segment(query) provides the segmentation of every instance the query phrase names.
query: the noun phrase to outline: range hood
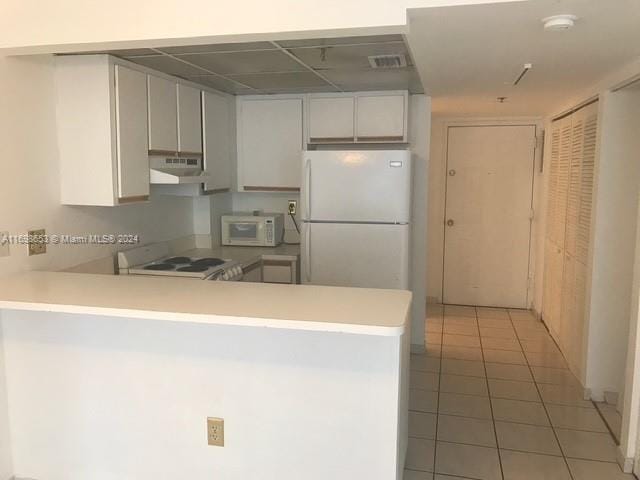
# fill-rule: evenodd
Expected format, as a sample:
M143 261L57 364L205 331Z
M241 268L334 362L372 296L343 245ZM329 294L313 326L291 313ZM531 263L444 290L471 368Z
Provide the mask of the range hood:
M207 172L202 170L201 162L201 158L191 156L187 157L177 156L150 156L150 184L157 184L174 185L181 184L199 184L206 183L211 181L211 175Z

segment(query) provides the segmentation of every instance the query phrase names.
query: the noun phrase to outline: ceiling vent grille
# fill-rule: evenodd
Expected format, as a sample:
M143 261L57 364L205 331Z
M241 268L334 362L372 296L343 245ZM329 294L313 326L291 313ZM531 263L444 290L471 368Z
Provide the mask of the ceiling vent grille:
M407 66L406 56L401 54L395 55L379 55L369 56L368 59L370 64L373 69L388 68L402 68Z

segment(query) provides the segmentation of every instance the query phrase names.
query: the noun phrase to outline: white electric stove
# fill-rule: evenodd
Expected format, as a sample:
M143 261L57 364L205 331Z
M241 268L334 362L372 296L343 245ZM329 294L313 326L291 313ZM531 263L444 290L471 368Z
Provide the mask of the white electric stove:
M185 277L194 279L211 280L238 281L242 279L242 266L233 260L210 257L199 257L173 256L169 255L168 245L160 243L136 248L118 253L119 274Z

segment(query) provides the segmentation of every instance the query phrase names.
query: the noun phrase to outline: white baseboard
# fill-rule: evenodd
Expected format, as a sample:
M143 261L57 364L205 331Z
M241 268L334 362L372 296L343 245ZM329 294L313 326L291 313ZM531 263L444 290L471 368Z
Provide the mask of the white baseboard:
M626 473L632 473L634 465L634 458L625 457L619 447L618 447L616 451L616 457L617 462L625 474Z

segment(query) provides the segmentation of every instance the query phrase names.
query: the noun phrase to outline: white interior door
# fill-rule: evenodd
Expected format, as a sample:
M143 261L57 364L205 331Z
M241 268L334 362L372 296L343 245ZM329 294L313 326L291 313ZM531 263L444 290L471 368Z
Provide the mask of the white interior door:
M533 176L536 138L536 129L534 125L518 126L489 126L449 127L448 134L447 177L443 287L443 299L445 303L520 308L527 308Z

